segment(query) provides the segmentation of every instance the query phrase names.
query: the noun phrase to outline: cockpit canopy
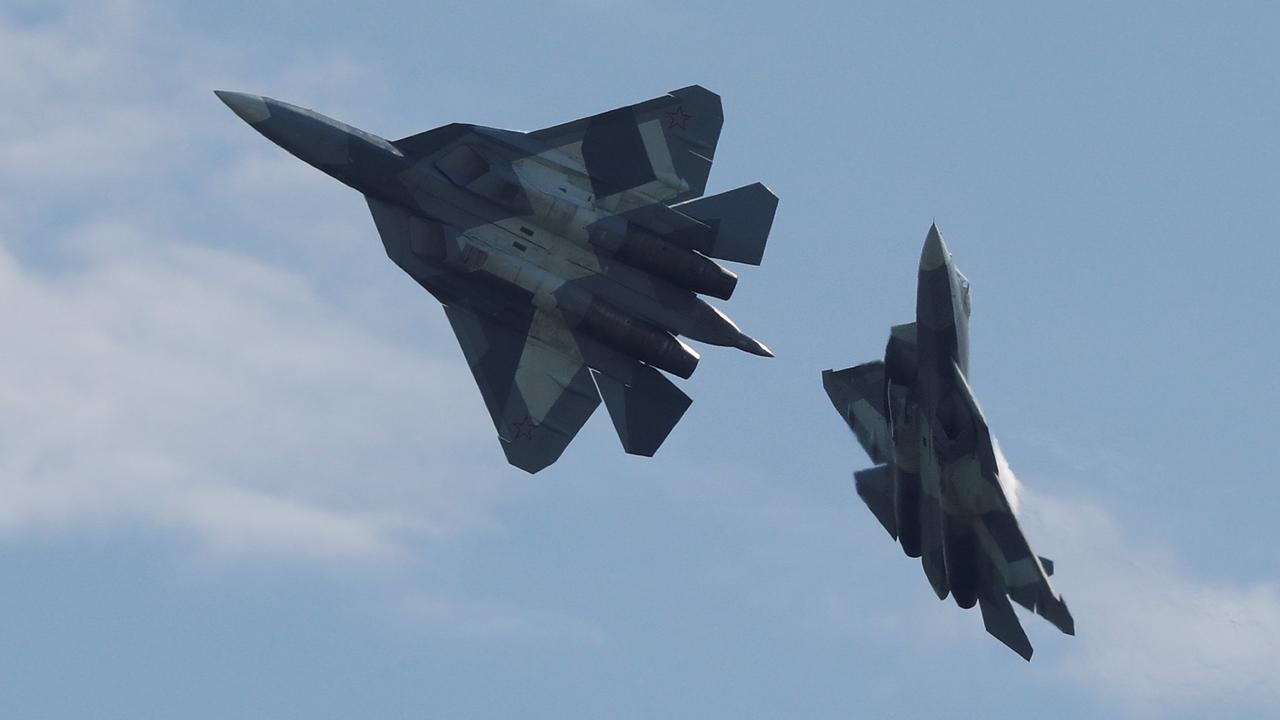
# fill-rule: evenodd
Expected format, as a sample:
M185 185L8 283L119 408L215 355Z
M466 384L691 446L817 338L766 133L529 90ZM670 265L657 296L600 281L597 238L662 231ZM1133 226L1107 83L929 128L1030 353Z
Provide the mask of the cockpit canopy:
M971 287L969 282L965 276L956 267L955 273L960 289L961 302L966 317L971 317Z

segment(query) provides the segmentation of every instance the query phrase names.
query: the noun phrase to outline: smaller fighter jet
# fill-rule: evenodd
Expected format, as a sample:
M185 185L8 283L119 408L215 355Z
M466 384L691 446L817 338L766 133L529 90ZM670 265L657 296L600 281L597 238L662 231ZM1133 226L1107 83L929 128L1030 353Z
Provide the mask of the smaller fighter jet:
M920 557L925 574L940 600L950 594L962 609L979 605L987 631L1029 661L1033 651L1008 599L1040 615L1068 635L1074 635L1074 621L1063 599L1055 593L1048 579L1054 569L1052 561L1034 554L1021 530L1011 500L1012 479L967 380L970 285L955 265L935 225L928 233L919 265L916 322L892 327L884 360L823 373L824 389L876 466L854 474L857 493L909 557Z

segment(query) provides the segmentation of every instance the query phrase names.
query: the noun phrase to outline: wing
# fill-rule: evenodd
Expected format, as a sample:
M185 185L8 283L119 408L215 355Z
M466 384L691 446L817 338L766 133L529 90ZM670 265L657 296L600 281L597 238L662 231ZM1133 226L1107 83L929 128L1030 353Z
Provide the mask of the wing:
M522 331L498 324L458 303L446 306L446 314L457 336L493 421L508 462L532 474L556 461L599 404L600 398L588 368L579 354L565 346L554 347L539 339L561 330L567 332L560 321L530 307L529 325Z
M1047 566L1031 549L1018 520L1010 506L1001 507L978 515L978 521L999 552L999 557L991 559L998 564L996 575L1004 586L996 590L1043 617L1066 634L1074 635L1074 621L1063 598L1056 594L1049 579L1052 563ZM953 376L972 417L977 435L977 452L982 474L993 484L1002 487L999 476L1004 463L999 462L989 428L963 372L953 361ZM988 629L1005 643L1018 650L1019 639L1014 635L1002 635L992 628L996 616L1005 614L1002 608L984 608L984 618L993 613L987 621Z
M669 203L679 202L700 196L705 188L723 121L722 105L719 96L699 86L690 86L661 97L529 133L529 137L546 147L556 149L581 163L590 177L595 195L600 199L629 190L638 190L654 200Z
M827 370L823 372L824 388L834 406L854 432L873 462L877 464L889 463L892 459L892 440L885 407L884 390L885 375L883 362L876 361L837 371Z

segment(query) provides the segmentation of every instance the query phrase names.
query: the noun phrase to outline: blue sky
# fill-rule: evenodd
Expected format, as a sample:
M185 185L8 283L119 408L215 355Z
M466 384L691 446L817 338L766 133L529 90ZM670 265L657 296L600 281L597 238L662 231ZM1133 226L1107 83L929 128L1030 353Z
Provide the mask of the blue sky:
M1 716L38 718L925 717L1261 717L1280 703L1280 623L1275 430L1278 260L1272 220L1280 179L1280 53L1272 42L1280 12L1261 2L1209 9L1192 3L952 6L558 1L518 6L478 3L67 4L8 1L0 17L0 506ZM778 353L774 361L709 347L687 389L695 404L654 460L625 457L602 411L556 465L533 478L509 467L439 307L385 258L361 198L258 137L214 98L212 89L253 91L304 105L393 139L455 120L527 130L626 104L695 82L722 94L727 118L709 190L764 180L782 199L764 266L746 269L727 313ZM849 474L868 462L823 396L818 371L878 357L890 325L911 319L918 248L935 219L974 289L972 383L1023 487L1023 522L1076 615L1078 638L1023 616L1037 655L1029 665L985 635L978 615L935 600L918 566L901 555L854 495Z

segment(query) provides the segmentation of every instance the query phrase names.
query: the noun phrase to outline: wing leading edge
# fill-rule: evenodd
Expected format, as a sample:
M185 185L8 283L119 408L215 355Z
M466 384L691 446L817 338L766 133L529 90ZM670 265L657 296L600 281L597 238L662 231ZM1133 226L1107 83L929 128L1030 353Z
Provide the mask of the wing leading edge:
M1074 621L1064 599L1055 593L1049 578L1053 571L1053 563L1034 554L1013 510L1007 503L1004 508L980 515L978 521L999 554L990 561L998 566L991 572L990 587L979 597L986 627L991 634L1028 660L1031 656L1031 647L1012 610L1008 598L1043 617L1065 634L1074 635ZM1000 468L989 427L963 372L952 362L953 376L971 416L977 433L979 461L986 480L995 486L1003 488L999 478Z
M591 179L595 194L602 198L629 190L638 190L656 201L675 203L701 196L704 192L723 121L721 99L714 93L696 85L672 91L665 96L528 133L529 137L546 147L555 149L582 163Z

